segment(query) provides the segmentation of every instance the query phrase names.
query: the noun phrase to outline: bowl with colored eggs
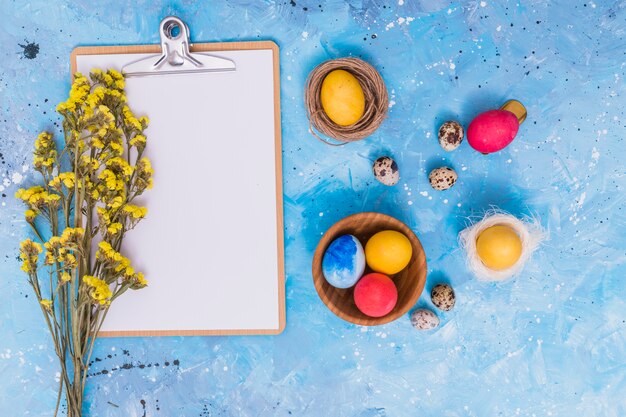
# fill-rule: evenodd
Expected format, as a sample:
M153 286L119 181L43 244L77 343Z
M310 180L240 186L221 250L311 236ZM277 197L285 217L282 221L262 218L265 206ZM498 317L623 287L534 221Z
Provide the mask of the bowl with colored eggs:
M420 241L408 226L393 217L381 213L365 212L349 216L341 220L328 229L319 242L313 258L312 269L314 284L320 298L331 311L339 317L351 323L367 326L382 325L393 321L405 314L414 306L422 292L426 281L426 257Z

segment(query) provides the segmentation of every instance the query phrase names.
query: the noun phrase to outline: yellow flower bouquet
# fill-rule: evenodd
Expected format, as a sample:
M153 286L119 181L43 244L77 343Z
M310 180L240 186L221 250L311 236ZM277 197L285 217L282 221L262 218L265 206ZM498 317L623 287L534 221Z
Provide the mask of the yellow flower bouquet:
M147 143L144 132L148 125L147 117L136 117L127 104L124 76L114 70L105 71L94 69L89 75L75 74L68 100L59 104L57 110L63 118L64 146L59 151L51 133L42 132L35 141L33 167L42 176L42 184L18 191L15 196L26 204L25 218L37 238L23 241L20 247L22 266L35 293L51 335L61 368L59 391L55 412L56 417L63 391L67 402L68 417L81 417L83 397L89 363L95 340L112 302L129 289L141 289L148 284L143 274L134 270L129 259L120 253L123 238L147 213L147 209L136 204L136 198L152 187L153 172L149 159L143 155Z

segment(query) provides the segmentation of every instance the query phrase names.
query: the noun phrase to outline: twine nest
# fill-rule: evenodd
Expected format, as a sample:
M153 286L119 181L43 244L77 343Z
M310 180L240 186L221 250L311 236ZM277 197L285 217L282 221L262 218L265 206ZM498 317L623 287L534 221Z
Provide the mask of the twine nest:
M468 267L480 281L504 281L520 273L532 254L547 237L547 233L545 232L536 218L529 217L521 220L497 208L493 208L485 213L484 217L479 221L460 232L459 239L461 246L466 251L466 260ZM477 253L476 240L482 231L494 225L503 225L511 228L519 235L522 245L522 252L519 260L510 268L502 270L494 270L487 267L480 259Z
M336 145L327 141L318 135L315 130L328 137L344 142L339 145L360 140L370 135L381 125L387 114L388 108L388 94L384 81L375 68L363 60L355 58L342 58L324 62L316 67L308 76L305 88L305 104L313 135L327 144ZM335 123L327 116L322 107L320 95L322 83L328 73L340 69L348 71L357 79L363 90L365 101L365 111L362 117L352 125L342 126Z

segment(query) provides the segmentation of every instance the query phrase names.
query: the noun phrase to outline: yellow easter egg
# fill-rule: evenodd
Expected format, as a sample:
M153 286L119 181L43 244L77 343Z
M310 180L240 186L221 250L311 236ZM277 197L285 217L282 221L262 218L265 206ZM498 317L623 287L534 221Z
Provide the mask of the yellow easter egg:
M409 239L403 234L399 232L391 230L385 230L377 233L370 238L367 243L365 249L365 254L366 262L372 270L389 275L394 274L399 272L407 266L412 256L412 247Z
M510 227L502 225L496 225L485 229L479 235L476 241L476 245L477 253L482 262L489 268L495 270L503 270L512 267L520 258L522 251L522 243L518 234Z
M324 111L332 121L338 125L345 126L351 125L355 123L363 116L365 109L365 99L362 87L357 79L350 72L343 70L334 70L327 74L322 83L320 95L321 102Z

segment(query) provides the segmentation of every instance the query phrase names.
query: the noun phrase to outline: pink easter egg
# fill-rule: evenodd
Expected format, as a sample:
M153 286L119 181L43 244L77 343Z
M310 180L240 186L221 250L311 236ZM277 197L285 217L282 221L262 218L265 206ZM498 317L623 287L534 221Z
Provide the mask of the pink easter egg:
M487 154L499 151L509 145L515 137L519 129L519 122L517 116L512 112L505 110L490 110L479 115L473 119L467 130L467 140L471 147L482 153Z
M379 273L371 273L362 277L355 286L354 293L354 300L357 307L364 314L371 317L382 317L391 312L397 303L398 295L396 287L393 281L386 275Z

